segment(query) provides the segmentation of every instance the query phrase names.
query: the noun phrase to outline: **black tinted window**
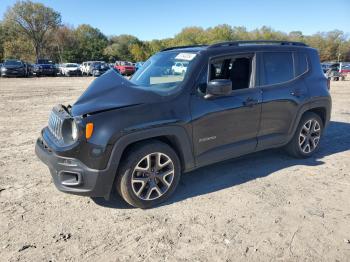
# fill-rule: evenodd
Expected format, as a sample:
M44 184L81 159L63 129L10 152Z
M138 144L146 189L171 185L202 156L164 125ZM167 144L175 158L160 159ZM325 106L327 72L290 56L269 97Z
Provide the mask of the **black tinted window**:
M20 66L22 65L22 62L21 61L13 60L8 60L6 61L5 61L4 65L7 65Z
M264 68L263 85L268 85L285 82L290 80L294 78L292 53L286 52L280 52L278 53L264 53L263 58Z
M297 52L299 53L295 53L295 64L296 76L299 76L303 74L308 71L308 64L307 55L305 53L301 53Z

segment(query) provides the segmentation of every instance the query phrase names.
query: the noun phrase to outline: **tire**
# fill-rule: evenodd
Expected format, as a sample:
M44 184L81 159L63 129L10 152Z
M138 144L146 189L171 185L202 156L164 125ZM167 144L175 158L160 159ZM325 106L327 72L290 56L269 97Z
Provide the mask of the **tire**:
M153 140L133 146L128 152L125 158L123 158L122 165L118 171L116 182L116 188L121 197L129 204L135 207L144 209L153 207L163 202L169 198L175 190L179 182L181 175L181 167L179 159L176 153L171 147L164 143L154 140ZM155 161L159 162L158 168L155 165Z
M324 126L321 118L316 114L312 112L306 112L302 117L300 121L293 137L290 141L285 148L289 155L298 158L307 158L313 155L319 148ZM309 127L309 130L306 128Z

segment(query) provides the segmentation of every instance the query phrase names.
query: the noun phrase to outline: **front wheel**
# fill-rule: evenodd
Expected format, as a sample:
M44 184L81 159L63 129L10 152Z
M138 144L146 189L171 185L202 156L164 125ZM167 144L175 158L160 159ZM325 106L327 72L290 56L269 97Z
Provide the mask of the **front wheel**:
M295 133L293 137L286 147L287 152L291 155L298 158L306 158L311 156L319 147L321 136L323 132L323 123L320 117L316 114L312 112L307 112L302 117Z
M116 184L117 190L124 200L134 207L145 208L149 208L157 205L165 201L175 190L179 182L181 174L181 168L179 159L176 153L171 147L164 143L156 141L148 141L150 142L140 144L130 149L129 152L123 161L123 164L118 173Z

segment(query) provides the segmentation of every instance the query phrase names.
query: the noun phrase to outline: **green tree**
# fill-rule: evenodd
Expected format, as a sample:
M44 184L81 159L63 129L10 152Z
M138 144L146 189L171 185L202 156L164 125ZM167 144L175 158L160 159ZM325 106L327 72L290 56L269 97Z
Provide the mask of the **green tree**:
M174 45L191 45L204 44L208 43L208 38L206 33L204 29L200 27L187 27L183 29L182 30L182 31L176 35L175 36L173 41Z
M344 59L347 55L346 48L346 38L343 32L338 30L335 30L327 32L320 32L307 37L306 38L306 43L311 46L319 50L320 56L321 61L338 61L338 55L340 60Z
M133 58L132 60L135 61L145 61L148 57L147 46L143 43L138 43L136 44L132 44L130 47L130 52Z
M114 36L110 38L110 44L105 48L104 53L108 58L110 61L121 60L133 60L133 55L131 51L131 47L135 47L135 45L142 45L142 43L139 39L134 36L130 35L121 35L117 36Z
M22 59L23 60L33 62L35 61L35 54L33 50L33 46L31 42L25 37L18 37L14 39L10 39L4 42L3 47L3 54L4 58Z
M231 26L230 26L226 24L222 24L224 25L219 25L212 28L207 29L205 33L207 35L208 43L212 43L226 41L230 41L237 40L235 37L234 32Z
M61 15L57 12L50 8L40 3L35 3L31 1L17 1L14 6L8 9L4 16L4 20L5 26L18 33L19 34L23 34L31 41L35 51L36 59L40 58L45 44L46 44L48 32L51 30L55 30L61 23Z
M4 49L5 35L5 31L2 23L0 20L0 60L1 62L4 58Z
M145 47L146 52L146 56L147 58L160 51L168 47L172 46L172 43L173 39L169 38L171 39L156 40L152 40L144 43L146 48Z
M79 26L78 26L74 33L77 44L77 50L80 57L76 57L77 62L81 62L85 60L103 60L105 57L103 51L106 47L108 43L108 39L99 29L91 27L92 26L84 24Z
M300 31L291 31L288 35L289 40L293 41L304 42L305 40L305 38L302 32Z
M66 25L63 25L65 26L61 26L52 36L52 40L51 42L53 53L54 51L57 57L56 61L65 62L79 61L81 60L79 50L79 45L76 37L75 36L75 29Z
M251 36L251 33L247 31L246 27L242 26L232 27L233 32L231 33L233 34L232 38L235 40L253 40Z

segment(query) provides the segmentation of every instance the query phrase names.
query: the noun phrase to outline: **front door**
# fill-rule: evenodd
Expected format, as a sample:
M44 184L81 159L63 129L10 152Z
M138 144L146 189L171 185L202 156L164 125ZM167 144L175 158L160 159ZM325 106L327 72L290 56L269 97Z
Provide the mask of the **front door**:
M197 93L193 94L191 101L193 124L193 138L194 150L198 167L199 166L212 163L244 154L252 152L255 150L257 143L257 134L260 122L261 103L262 97L260 88L255 87L255 54L241 54L243 55L214 59L210 59L208 71L203 78ZM232 82L232 91L231 95L207 99L204 96L206 82L215 79L230 79Z

